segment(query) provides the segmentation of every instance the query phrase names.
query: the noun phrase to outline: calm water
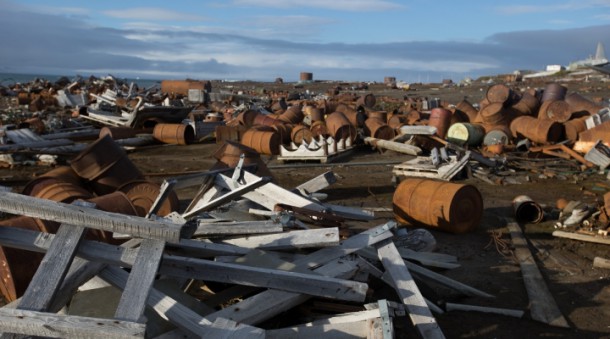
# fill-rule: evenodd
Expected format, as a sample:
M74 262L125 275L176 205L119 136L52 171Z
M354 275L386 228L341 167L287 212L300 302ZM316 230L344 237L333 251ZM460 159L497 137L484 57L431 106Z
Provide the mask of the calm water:
M16 83L26 83L34 80L38 78L47 80L53 83L63 76L59 75L28 74L8 73L0 73L0 85L7 86ZM144 79L138 79L120 78L116 78L122 80L128 83L134 82L141 88L147 88L160 83L160 80ZM64 75L69 79L73 80L76 79L77 75ZM88 78L89 76L82 75L83 78ZM103 78L102 76L97 78Z

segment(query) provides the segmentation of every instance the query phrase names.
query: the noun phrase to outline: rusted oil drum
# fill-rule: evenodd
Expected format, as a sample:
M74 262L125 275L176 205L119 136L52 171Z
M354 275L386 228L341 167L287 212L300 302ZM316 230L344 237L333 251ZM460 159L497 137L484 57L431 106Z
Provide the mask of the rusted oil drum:
M43 134L45 131L46 127L43 121L38 117L35 117L27 119L21 124L20 123L20 128L28 128L38 134Z
M259 125L272 126L276 124L283 124L284 122L278 120L278 116L271 114L259 114L254 117L252 125Z
M505 106L510 106L514 104L518 99L518 95L509 87L503 84L496 84L491 86L487 90L486 95L486 99L491 103L499 103Z
M482 123L486 125L494 126L507 124L515 116L514 112L509 108L504 107L501 103L491 103L485 107L480 110L479 115Z
M250 127L254 125L254 121L255 117L259 114L257 111L253 110L247 110L238 114L237 119L240 125L247 127Z
M27 195L35 196L38 192L47 186L54 183L62 182L66 182L71 183L77 186L82 186L83 183L78 175L74 171L70 166L59 166L32 180L27 183L22 191L22 194Z
M583 141L594 142L601 139L607 142L610 137L610 121L607 121L590 129L584 131L579 134L579 141Z
M383 121L377 118L368 118L365 122L365 132L370 136L378 139L389 140L394 139L395 135L394 129L387 124Z
M590 115L598 113L603 107L603 106L577 93L573 92L566 96L565 100L570 106L572 114L576 114L586 112L585 115Z
M66 203L70 203L78 199L88 199L93 197L93 194L84 188L80 186L67 182L56 182L48 185L37 192L34 196L38 198L45 199L53 201Z
M387 121L388 125L395 130L399 128L407 123L407 117L403 114L395 113L390 115Z
M572 112L570 105L566 102L562 100L546 100L540 107L538 117L540 119L548 119L562 123L566 122L571 118Z
M526 91L521 95L521 99L511 107L518 113L519 116L523 115L532 116L537 116L538 111L540 106L540 102L537 97Z
M266 165L262 160L259 153L255 150L239 143L231 141L227 141L214 152L213 157L217 159L217 163L209 170L214 170L228 168L235 168L239 162L241 154L244 154L244 165L256 165L256 170L255 174L259 176L264 176L273 177Z
M0 290L7 302L11 302L22 296L39 266L45 254L8 247L0 247ZM46 232L44 224L41 220L24 216L19 216L13 218L0 221L0 227L12 227L39 232Z
M138 210L127 195L119 190L111 193L89 199L87 201L95 204L95 208L104 211L108 212L134 216L138 215ZM111 232L91 228L87 230L86 238L89 239L114 244L119 244L124 241L115 239L114 239Z
M374 94L370 93L369 93L359 97L356 101L356 106L363 106L368 108L372 108L375 106L376 102L376 98Z
M282 144L286 144L290 143L291 139L291 134L293 130L294 126L290 124L276 124L270 127L274 130L280 135L281 142Z
M261 154L271 155L275 155L279 154L279 150L281 143L281 137L277 132L273 131L260 131L252 128L243 133L241 141L242 144L252 148Z
M350 124L356 128L360 128L364 127L364 122L366 119L366 114L361 110L356 110L350 107L346 106L344 110L342 111L338 111L336 112L341 112L347 119ZM329 126L328 123L327 126ZM328 115L327 118L328 120Z
M167 144L180 145L187 145L192 144L195 140L195 132L192 126L185 124L171 124L162 123L155 125L153 132L153 138L159 141Z
M377 111L370 110L366 111L367 118L373 118L378 119L383 122L386 123L387 123L388 119L388 115L387 111Z
M508 145L512 140L512 135L510 129L506 126L497 126L486 130L486 133L483 139L483 144L487 146L495 145L499 144L504 145Z
M292 124L294 125L299 123L303 121L304 116L301 105L294 105L289 107L286 111L279 116L278 119L286 123Z
M106 135L91 144L71 161L70 165L74 171L82 178L87 180L96 194L101 195L107 194L112 192L125 183L134 180L143 178L140 172L127 156L123 149L110 138L110 136Z
M483 126L479 124L463 123L456 123L451 125L447 133L447 140L452 143L459 145L463 145L476 146L480 145L485 135L485 130Z
M457 104L455 105L456 109L456 111L460 111L464 113L468 116L469 120L468 122L472 123L476 120L478 113L477 109L468 101L464 99Z
M118 191L123 192L129 199L135 208L138 216L143 217L148 213L160 192L160 185L146 180L135 180L124 185L118 188ZM159 216L164 216L179 208L179 201L177 195L173 192L171 192L162 204L157 214Z
M310 117L311 122L320 121L324 121L324 115L321 109L318 108L313 106L305 106L303 110L306 115Z
M515 216L516 220L520 222L533 223L538 223L542 221L544 217L544 213L542 207L528 196L524 195L521 195L514 198L512 203Z
M587 129L585 121L589 116L584 117L578 118L567 121L563 124L564 126L566 139L573 143L577 141L579 134Z
M308 144L312 142L313 138L313 134L308 126L300 124L293 127L291 134L291 139L295 144L300 145L304 142Z
M399 222L416 226L434 227L452 233L463 233L473 231L479 225L483 212L483 202L481 194L475 186L415 178L407 178L398 185L393 197L393 209L395 217Z
M567 87L557 83L550 83L545 86L540 100L542 104L547 101L556 100L563 100L566 96L567 91Z
M356 128L350 122L346 116L341 112L335 112L328 115L325 121L330 135L336 140L344 139L348 139L355 140L356 136Z
M422 118L422 113L417 110L413 110L415 109L411 110L406 114L407 122L409 125L413 125L420 121Z
M549 120L543 120L527 116L522 116L513 120L510 125L510 130L515 138L521 138L525 137L534 142L544 144L550 142L557 142L562 140L565 135L563 125L555 121Z
M450 126L452 114L450 110L443 108L438 107L431 110L429 119L428 124L429 126L433 126L437 128L437 132L436 133L439 137L444 139Z
M283 113L288 107L284 97L283 99L283 97L272 103L271 107L270 107L272 112L278 114L279 114Z
M325 121L316 121L314 122L313 122L310 128L310 130L312 133L313 137L317 139L321 137L326 138L330 135L329 134Z
M233 141L240 141L241 137L247 128L241 125L233 126L219 125L215 127L215 138L217 144L221 144L228 140Z

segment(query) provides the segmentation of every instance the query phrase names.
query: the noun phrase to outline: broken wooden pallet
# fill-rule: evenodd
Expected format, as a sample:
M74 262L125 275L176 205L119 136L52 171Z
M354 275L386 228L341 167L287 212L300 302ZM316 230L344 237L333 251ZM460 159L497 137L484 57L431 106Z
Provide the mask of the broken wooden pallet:
M276 159L281 163L289 161L317 161L321 163L326 163L353 149L353 144L351 138L335 140L331 137L325 139L321 137L317 140L313 140L310 143L304 142L300 145L292 143L288 146L284 145L280 145L280 154Z

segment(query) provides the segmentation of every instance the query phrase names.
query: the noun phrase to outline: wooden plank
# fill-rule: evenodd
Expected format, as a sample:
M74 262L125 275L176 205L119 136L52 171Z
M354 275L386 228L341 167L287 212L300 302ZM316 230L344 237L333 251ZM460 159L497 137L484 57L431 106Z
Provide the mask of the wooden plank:
M204 219L199 219L198 224L193 236L208 236L231 235L260 234L273 233L278 233L283 231L283 227L281 223L270 220L258 221L246 221L224 222L208 222Z
M177 301L173 298L152 287L147 300L148 305L183 331L194 337L212 337L212 335L218 335L218 331L213 328L214 322L206 319L192 310ZM118 288L125 288L128 278L128 273L117 267L107 267L100 273L100 277ZM249 329L251 333L255 334L259 331L255 328L241 324L244 326L237 326L236 329L240 330ZM224 331L225 334L231 331Z
M144 338L145 330L145 325L137 323L119 320L60 315L26 310L6 309L2 308L0 311L0 330L13 333L22 333L27 335L48 337L65 338L97 338L101 339L112 338Z
M569 327L556 302L549 290L529 248L526 239L523 234L519 225L515 222L511 220L507 220L507 227L509 231L515 248L514 253L519 263L522 273L525 286L530 302L530 312L532 319L546 323L554 326L563 327Z
M294 264L298 266L303 266L311 268L317 267L322 264L348 254L353 253L365 247L370 246L380 241L393 237L391 230L396 227L396 222L390 221L385 224L373 228L359 234L353 236L341 242L339 246L324 248L296 260Z
M368 285L363 283L347 280L332 278L311 274L227 263L220 263L208 260L170 256L165 254L160 273L171 276L237 284L249 286L255 286L311 295L328 298L352 301L364 301Z
M147 298L149 291L153 284L163 253L165 242L160 240L145 239L140 247L135 261L115 314L115 318L125 320L139 322L143 322L143 316Z
M302 192L310 193L317 192L328 187L333 184L337 181L337 177L335 175L332 171L328 171L306 182L301 184L295 188L297 191Z
M561 149L579 162L590 168L595 166L595 165L587 160L582 156L570 148L566 146L563 144L561 144Z
M605 244L607 245L610 244L610 238L602 236L595 236L563 231L555 231L551 234L556 237L582 241L594 243Z
M53 299L62 283L65 276L75 255L80 242L83 238L86 231L84 227L62 224L59 228L55 237L32 279L22 298L18 307L19 309L36 311L47 311Z
M185 219L190 218L204 211L210 210L220 206L255 189L269 182L270 178L266 177L262 177L251 181L246 184L232 190L212 200L200 205L198 204L194 209L190 210L182 215Z
M270 250L285 250L305 248L335 246L339 244L339 229L335 227L333 228L328 228L305 230L299 230L275 234L250 236L239 238L227 239L223 239L221 243L247 248L254 248Z
M71 225L76 225L124 234L129 234L136 237L165 240L169 242L178 243L181 237L182 225L176 224L161 220L152 221L142 218L115 213L106 212L86 207L81 207L27 196L8 192L0 196L0 211L18 215L23 215L46 220L50 220Z
M297 326L293 327L269 330L266 331L266 338L268 339L301 338L327 338L340 339L367 338L367 334L369 333L369 328L367 320L362 320L349 323L326 324L306 326Z
M605 258L599 257L595 257L593 261L593 267L600 268L610 269L610 260Z
M522 318L525 312L521 310L507 309L502 308L488 307L472 305L460 304L447 302L445 305L446 311L472 311L486 313L490 313L504 315L518 318Z
M226 307L221 310L209 315L205 317L208 321L213 321L218 318L224 318L251 325L255 325L281 313L306 301L312 297L303 294L270 289L243 300L240 302ZM319 274L330 277L347 278L353 275L357 269L357 261L342 259L337 259L315 270Z
M413 324L423 338L446 338L436 321L414 281L409 271L391 239L387 239L375 245L378 251L379 258L383 266L389 274L393 282L397 292L402 301L407 306L408 314Z

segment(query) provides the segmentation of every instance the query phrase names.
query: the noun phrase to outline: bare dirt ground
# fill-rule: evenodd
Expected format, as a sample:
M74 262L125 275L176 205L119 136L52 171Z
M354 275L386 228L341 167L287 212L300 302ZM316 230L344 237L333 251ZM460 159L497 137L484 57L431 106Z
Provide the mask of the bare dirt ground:
M561 311L568 321L570 328L554 327L532 320L528 312L529 301L519 266L509 252L502 252L500 246L505 242L510 246L510 237L506 228L506 218L513 218L512 199L524 193L543 206L554 206L558 198L581 201L590 204L610 190L610 183L605 175L590 171L586 173L567 171L564 178L541 178L539 173L519 171L517 175L529 175L531 181L512 185L493 185L462 175L452 181L476 185L484 198L484 217L478 228L472 233L456 235L430 229L437 242L437 252L457 256L462 267L437 272L493 295L496 298L463 297L448 289L426 281L418 281L424 294L431 300L522 310L526 311L525 316L519 319L513 317L474 312L454 311L435 316L446 338L610 338L610 270L595 268L591 264L595 256L610 258L607 246L552 237L554 219L535 225L528 224L522 226L537 264ZM391 152L380 153L362 144L346 156L330 164L295 163L281 164L269 157L264 157L279 185L290 188L331 169L340 180L325 191L330 203L365 208L391 208L395 188L392 182L392 168L395 163L408 160L409 156ZM218 147L213 141L187 146L166 146L144 147L128 154L129 158L152 180L157 181L183 173L208 170L215 162L211 155ZM401 95L434 96L455 103L465 97L477 103L485 94L482 86L477 88L444 88L397 93ZM16 178L30 178L45 172L48 168L27 167L0 170L0 178L8 179L4 185L12 185L17 192L24 182L10 181ZM571 89L593 96L609 97L608 83L579 83L569 85ZM369 222L347 222L348 232L355 233L393 219L392 212L376 212L376 219ZM394 319L400 338L416 337L408 325L408 317ZM194 191L178 191L181 202L186 203L193 197ZM371 283L371 288L378 294L388 293L380 284ZM303 312L301 308L289 314L296 324ZM499 242L493 242L494 231Z

